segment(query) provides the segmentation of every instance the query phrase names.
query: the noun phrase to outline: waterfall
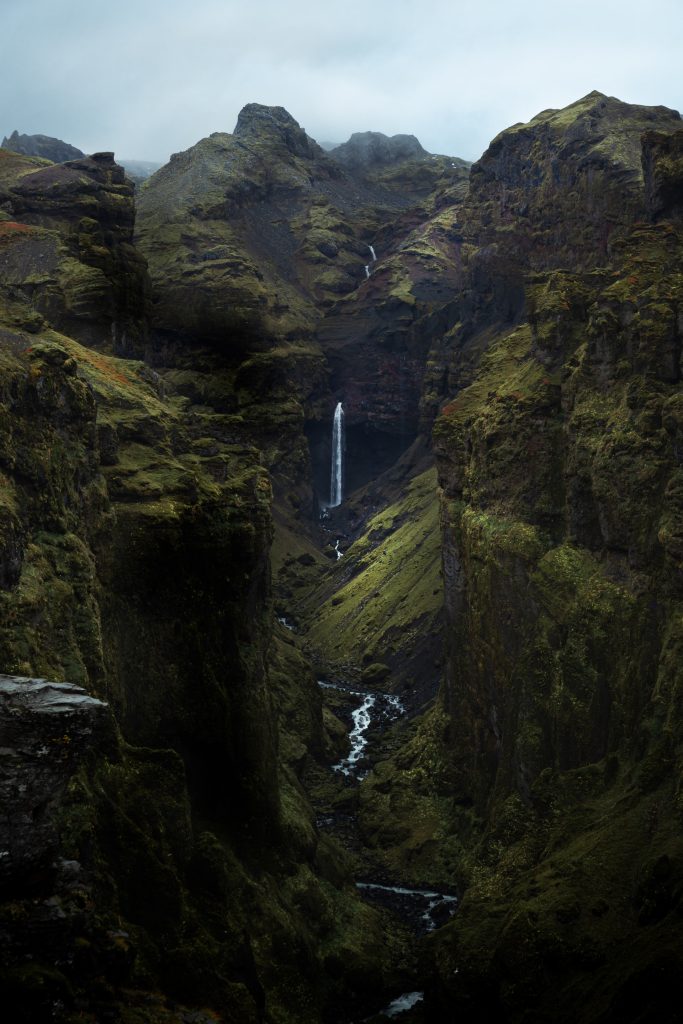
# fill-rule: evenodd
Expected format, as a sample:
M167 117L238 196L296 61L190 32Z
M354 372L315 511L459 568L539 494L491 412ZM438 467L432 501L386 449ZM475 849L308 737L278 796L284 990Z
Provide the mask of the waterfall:
M342 403L338 402L334 414L332 438L331 471L330 507L337 507L342 504L343 492L343 463L344 441L344 415Z
M370 269L369 265L365 265L365 270L366 278L369 279L370 275Z
M370 252L372 260L372 262L376 262L377 259L375 251L373 246L368 244L368 248Z

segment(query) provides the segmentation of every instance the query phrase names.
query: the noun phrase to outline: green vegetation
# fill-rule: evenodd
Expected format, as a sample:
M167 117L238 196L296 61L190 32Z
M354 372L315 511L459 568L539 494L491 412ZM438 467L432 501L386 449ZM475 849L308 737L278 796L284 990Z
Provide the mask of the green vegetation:
M332 665L381 663L391 666L393 685L400 679L407 686L416 685L412 675L416 658L420 663L420 674L436 675L434 661L439 655L436 639L442 602L438 507L434 471L428 471L413 479L404 496L368 521L364 532L307 598L303 606L308 625L307 636L321 660ZM424 663L431 650L431 669Z

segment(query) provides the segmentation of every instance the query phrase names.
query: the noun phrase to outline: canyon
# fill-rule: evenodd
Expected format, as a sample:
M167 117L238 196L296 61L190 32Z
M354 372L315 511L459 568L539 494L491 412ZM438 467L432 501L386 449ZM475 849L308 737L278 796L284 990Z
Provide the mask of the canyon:
M596 92L501 131L477 163L426 152L414 137L361 133L325 152L282 107L246 105L232 134L216 131L136 185L110 153L42 155L15 132L0 148L0 990L16 1022L156 1024L350 1024L361 1021L658 1024L679 1020L683 996L683 391L683 121L672 109L632 105Z

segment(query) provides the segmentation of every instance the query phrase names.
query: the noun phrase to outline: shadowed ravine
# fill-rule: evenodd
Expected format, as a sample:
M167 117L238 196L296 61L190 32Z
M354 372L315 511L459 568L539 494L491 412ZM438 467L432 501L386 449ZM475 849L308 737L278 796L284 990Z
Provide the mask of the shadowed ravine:
M360 701L351 712L353 726L349 734L350 751L347 756L331 767L331 771L341 773L350 784L360 785L373 767L373 744L368 742L367 733L373 727L376 736L407 712L399 697L391 693L357 691L342 683L331 683L319 680L318 685L325 689L336 690ZM378 902L394 910L414 927L418 934L430 931L447 920L455 912L457 896L421 889L415 889L365 879L356 882L356 886L364 897ZM323 827L333 824L333 818L318 819L319 825Z

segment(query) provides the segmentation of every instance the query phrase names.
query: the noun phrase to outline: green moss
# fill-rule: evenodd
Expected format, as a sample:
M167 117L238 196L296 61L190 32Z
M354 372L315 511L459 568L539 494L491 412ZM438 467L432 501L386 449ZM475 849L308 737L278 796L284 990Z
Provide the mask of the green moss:
M497 516L492 516L468 506L464 508L460 505L461 515L458 525L464 543L470 546L476 557L481 557L487 560L494 560L501 555L506 556L518 556L528 562L532 562L538 559L547 547L547 541L537 527L526 523Z
M359 822L363 838L384 873L408 885L425 885L450 889L459 884L465 831L453 811L451 770L444 740L447 729L447 719L442 708L437 706L411 726L396 726L391 744L396 748L389 756L378 761L360 789Z
M405 497L369 520L365 533L333 568L328 578L306 602L311 617L308 635L312 643L331 661L377 662L390 665L394 673L409 670L411 655L430 634L434 634L442 602L440 571L439 522L433 470L412 480Z

